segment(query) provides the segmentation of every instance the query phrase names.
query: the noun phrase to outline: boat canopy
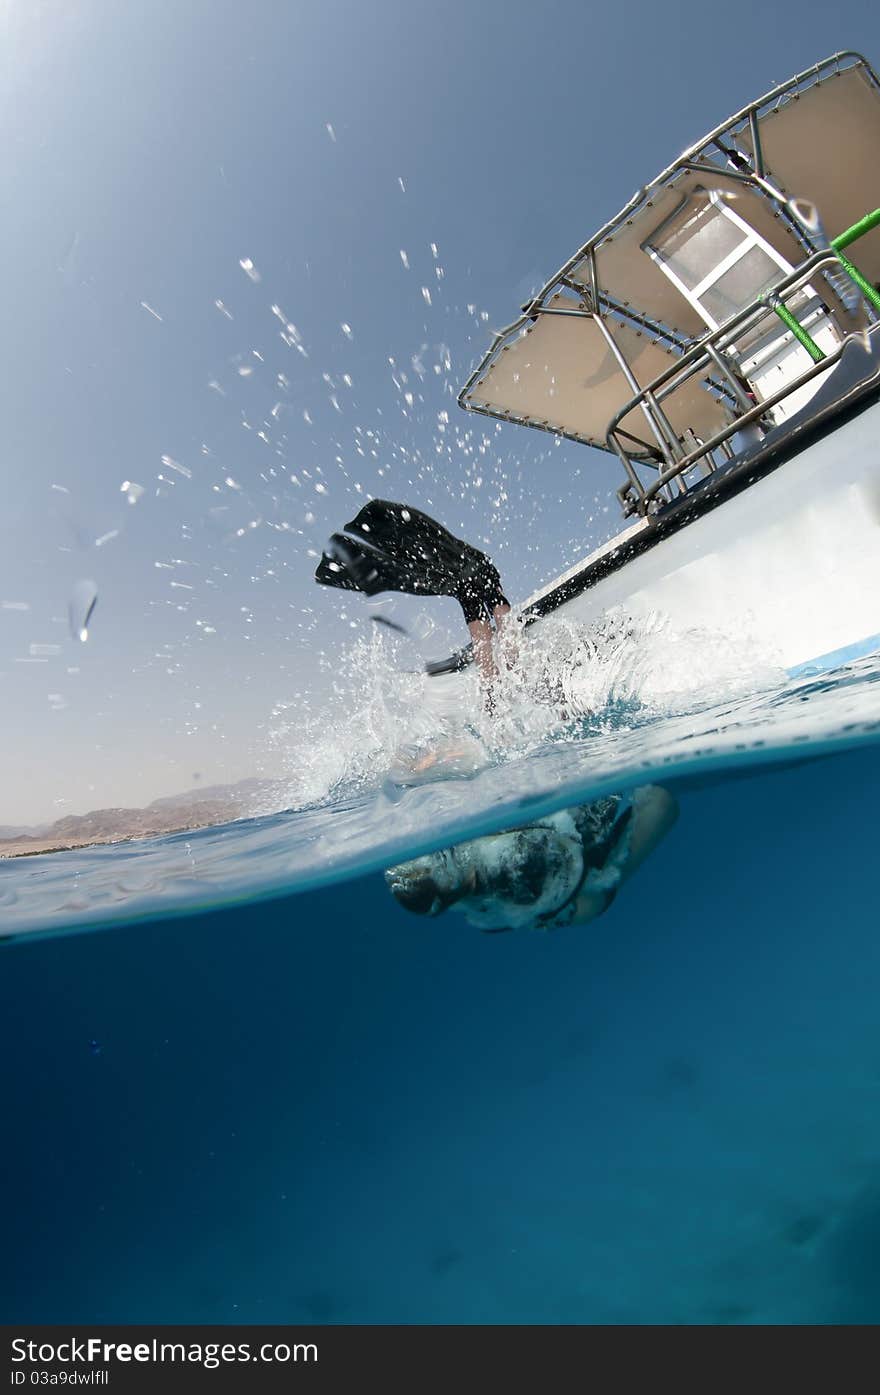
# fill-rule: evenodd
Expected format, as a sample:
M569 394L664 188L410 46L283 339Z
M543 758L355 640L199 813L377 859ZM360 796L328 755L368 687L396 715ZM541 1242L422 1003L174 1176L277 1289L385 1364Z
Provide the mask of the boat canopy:
M760 257L774 273L760 284L766 290L880 205L880 83L864 57L847 51L830 57L746 107L685 152L580 249L524 308L521 317L499 334L458 397L461 406L497 418L526 424L608 450L609 422L642 389L755 297L751 292L739 302L730 286L737 265L757 276ZM677 438L704 440L723 430L743 401L724 373L691 378L664 406L668 422ZM657 448L643 404L616 424L633 458L656 458ZM872 286L880 282L880 225L858 241L857 268ZM825 312L845 322L846 305L832 274L819 274L816 284ZM713 279L688 268L688 259L712 250L716 250L715 300L704 290ZM731 210L727 220L702 217L711 207ZM725 267L734 273L727 285L719 277ZM724 237L733 239L725 262Z
M633 394L633 388L604 333L612 334L614 344L639 382L650 382L677 358L671 345L622 320L601 324L584 306L558 293L547 302L547 310L507 344L484 379L475 384L468 399L471 405L484 405L496 415L499 401L507 419L533 425L539 424L587 444L604 446L607 427L614 414ZM706 437L713 433L722 407L694 378L668 404L667 415L680 435L690 426ZM632 440L635 454L653 453L654 447L641 412L633 411L621 424Z

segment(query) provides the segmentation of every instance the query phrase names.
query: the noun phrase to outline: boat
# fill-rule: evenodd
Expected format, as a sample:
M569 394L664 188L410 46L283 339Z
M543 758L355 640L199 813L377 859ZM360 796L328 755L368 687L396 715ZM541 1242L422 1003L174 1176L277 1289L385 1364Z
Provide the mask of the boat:
M466 411L535 429L613 454L620 466L621 531L514 609L525 627L559 616L592 627L615 611L637 622L661 615L674 630L748 636L792 676L816 674L880 650L880 166L880 81L864 56L850 50L834 54L747 105L686 150L573 254L492 343L457 399ZM471 646L426 666L436 680L458 675L472 663Z

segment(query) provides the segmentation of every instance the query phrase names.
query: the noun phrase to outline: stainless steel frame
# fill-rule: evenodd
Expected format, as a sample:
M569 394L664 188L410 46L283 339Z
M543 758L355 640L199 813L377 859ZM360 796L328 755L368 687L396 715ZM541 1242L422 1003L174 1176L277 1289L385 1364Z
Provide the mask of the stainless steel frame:
M633 396L611 419L606 438L607 449L615 451L625 468L630 483L617 492L626 516L635 513L646 515L667 484L681 477L687 470L711 457L711 453L748 425L757 422L775 406L800 387L836 364L842 355L846 341L767 399L752 404L744 393L740 405L743 410L727 427L666 466L647 487L639 481L634 465L620 439L622 421L635 409L661 403L688 379L705 371L713 365L723 371L723 355L736 336L754 329L762 318L776 314L770 303L754 302L719 328L709 333L678 360ZM830 249L816 253L773 288L773 294L783 300L794 295L824 266L839 265L835 252Z
M834 74L861 66L872 84L880 90L880 82L867 60L857 51L845 49L815 64L741 109L684 152L650 183L641 188L618 214L577 250L535 296L523 306L521 316L494 336L492 344L459 393L458 404L466 410L496 419L530 426L584 444L595 444L582 435L500 409L466 400L469 393L509 340L542 314L590 316L596 321L615 359L636 394L615 416L607 431L605 447L617 454L629 482L618 492L625 512L648 512L662 490L676 481L681 489L683 473L701 461L711 465L710 452L720 447L729 454L729 438L750 422L759 422L775 403L836 362L840 354L833 354L807 371L775 397L754 406L724 356L724 346L733 331L755 323L770 310L764 305L751 306L690 348L681 335L605 295L599 282L595 253L603 241L682 171L696 169L710 177L714 171L757 188L772 202L795 234L807 257L776 290L794 290L812 274L840 273L840 263L821 237L815 239L794 206L766 177L758 120L791 93L798 93ZM674 387L701 370L721 376L707 379L707 388L725 397L738 415L730 427L687 453L662 410L662 401ZM615 318L647 330L683 357L641 390L612 333ZM640 409L648 421L664 466L648 488L640 483L633 458L621 439L636 440L619 425L632 409ZM581 296L582 304L550 307L546 302L562 288ZM736 147L736 136L747 127L754 147L752 159ZM586 260L588 273L587 288L572 279L572 271ZM711 146L726 160L723 169L710 154Z

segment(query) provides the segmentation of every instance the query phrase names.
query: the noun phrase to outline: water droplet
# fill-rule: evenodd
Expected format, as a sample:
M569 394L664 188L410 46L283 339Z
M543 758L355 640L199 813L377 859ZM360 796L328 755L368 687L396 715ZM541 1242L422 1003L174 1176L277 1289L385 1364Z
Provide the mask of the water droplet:
M240 259L239 265L251 281L255 283L259 282L261 278L259 273L255 267L251 258L247 257Z
M335 143L337 139L333 125L329 122L325 123L325 128L332 142Z
M95 583L87 579L81 579L75 583L68 607L69 628L73 638L84 643L88 638L88 626L98 599Z
M161 457L161 462L164 466L173 470L186 478L192 478L192 472L190 468L181 464L168 455L164 454Z
M407 253L404 249L400 249L400 257L403 265L405 269L410 270L410 265Z
M430 289L424 285L421 289L423 298L428 306L432 305L432 301Z
M140 484L126 480L120 485L120 492L125 494L127 501L130 505L135 505L144 493L144 489Z

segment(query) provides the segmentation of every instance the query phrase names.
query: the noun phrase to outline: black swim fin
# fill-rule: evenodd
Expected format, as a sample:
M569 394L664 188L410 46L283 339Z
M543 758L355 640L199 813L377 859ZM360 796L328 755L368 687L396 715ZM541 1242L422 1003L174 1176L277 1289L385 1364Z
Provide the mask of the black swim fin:
M341 534L333 534L314 574L317 582L343 589L356 590L371 597L384 591L399 589L398 571L392 559L382 552L348 538Z

